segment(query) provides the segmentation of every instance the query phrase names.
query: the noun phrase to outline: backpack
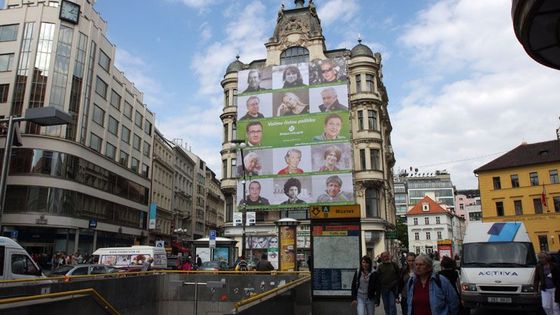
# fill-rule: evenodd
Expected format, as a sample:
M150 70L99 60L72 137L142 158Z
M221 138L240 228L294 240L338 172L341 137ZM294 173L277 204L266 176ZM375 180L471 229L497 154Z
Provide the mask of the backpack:
M241 260L238 264L238 270L241 271L248 271L248 269L247 262L245 260Z

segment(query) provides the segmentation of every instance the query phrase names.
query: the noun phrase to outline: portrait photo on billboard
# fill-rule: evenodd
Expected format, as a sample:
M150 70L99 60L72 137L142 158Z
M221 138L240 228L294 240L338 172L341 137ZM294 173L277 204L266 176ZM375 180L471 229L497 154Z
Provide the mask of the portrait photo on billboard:
M338 174L312 176L312 190L317 204L326 204L331 203L346 204L350 204L354 202L352 175L351 173L340 173Z
M312 140L317 142L330 141L349 139L349 131L348 112L333 112L323 116L322 125L322 130L320 133L313 136Z
M299 177L275 178L273 179L274 187L273 203L277 205L283 205L287 208L292 208L305 206L307 204L314 201L311 190L312 184L311 176L297 176Z
M305 172L310 172L312 164L311 161L311 150L309 146L297 146L299 147L285 148L280 148L274 149L273 158L273 167L277 175L301 174Z
M245 177L251 177L258 176L269 175L273 173L273 149L267 149L263 150L245 150L243 163L241 163L241 154L238 150L237 157L237 176L235 177L243 178L243 164L245 167Z
M298 88L307 86L309 83L309 68L307 63L302 63L298 64L294 64L277 66L272 67L272 88L276 90L277 89Z
M344 111L349 111L348 102L348 89L346 84L342 84L340 85L330 86L313 88L309 89L310 110L314 113L321 112Z
M247 120L251 120L260 119L273 116L272 109L272 93L266 93L262 94L252 95L238 96L238 121Z
M244 203L243 196L243 185L241 180L238 181L237 186L237 204L241 206L246 203L247 208L253 209L266 208L271 205L270 201L273 195L273 184L272 179L268 178L269 179L254 179L246 181L246 198Z
M311 85L329 84L347 80L347 66L346 61L343 57L331 59L317 60L312 61L309 65L309 81Z
M346 142L342 143L324 144L311 146L312 154L312 170L319 172L334 172L342 170L351 170L352 166L352 153L350 143Z
M273 93L273 111L275 117L280 117L297 115L304 114L308 114L310 109L309 102L309 93L308 89L303 89L301 90L297 90L286 92L281 92Z
M244 70L238 72L238 88L239 94L251 94L260 93L264 91L272 89L272 71L271 67L263 67L263 68Z

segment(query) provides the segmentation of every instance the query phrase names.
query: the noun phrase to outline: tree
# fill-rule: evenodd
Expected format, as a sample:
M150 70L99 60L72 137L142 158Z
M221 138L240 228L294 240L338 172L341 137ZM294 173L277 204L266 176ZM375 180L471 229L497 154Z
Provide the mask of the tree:
M409 244L408 243L408 231L406 223L406 218L397 217L396 223L397 237L400 240L403 247L408 249Z

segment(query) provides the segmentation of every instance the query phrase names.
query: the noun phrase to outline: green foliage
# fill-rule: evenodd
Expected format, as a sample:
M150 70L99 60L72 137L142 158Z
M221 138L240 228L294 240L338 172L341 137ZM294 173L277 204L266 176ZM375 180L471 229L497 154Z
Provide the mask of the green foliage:
M407 226L405 223L407 218L403 218L397 217L396 223L397 237L401 242L403 247L408 249L411 250L407 247L409 246L408 241L408 231Z

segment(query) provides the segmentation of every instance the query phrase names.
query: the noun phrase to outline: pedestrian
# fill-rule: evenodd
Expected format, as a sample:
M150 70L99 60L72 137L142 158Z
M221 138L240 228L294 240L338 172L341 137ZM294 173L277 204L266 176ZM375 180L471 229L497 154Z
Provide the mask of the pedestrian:
M457 315L459 311L459 301L453 286L446 277L440 276L433 271L433 261L429 256L422 254L415 258L415 274L407 281L407 315Z
M386 315L397 315L396 304L398 299L398 295L400 275L400 270L397 263L391 260L390 252L383 252L380 257L381 263L378 267L378 277L377 275L378 282L377 286L381 293L381 297Z
M414 266L416 254L412 252L406 253L406 258L405 262L406 264L401 271L400 276L400 284L399 288L401 311L402 309L402 314L407 314L407 288L406 284L408 283L409 278L414 275Z
M433 255L433 270L436 274L437 273L441 271L441 267L440 256L438 252L436 250Z
M256 266L256 270L259 271L270 271L274 270L274 268L270 262L270 261L267 260L267 254L265 253L264 252L261 256L261 258L257 264Z
M180 270L183 270L188 271L193 270L193 266L190 260L190 255L189 258L185 259L185 260L182 265L181 264Z
M438 274L447 278L455 290L457 297L459 301L459 311L462 315L463 311L463 307L461 302L460 285L460 279L455 262L453 259L445 255L441 260L441 270Z
M560 309L559 305L560 299L560 267L552 261L551 256L544 252L540 252L537 256L539 260L536 267L535 287L539 288L541 294L542 306L546 315L560 315Z
M236 271L248 271L248 264L246 260L244 255L243 255L241 256L240 256L239 260L235 268Z
M312 271L313 267L313 260L312 255L309 255L307 259L307 265L310 272Z
M196 257L196 261L197 269L201 267L202 263L202 259L201 258L197 253Z
M372 259L368 256L363 256L360 260L360 268L355 273L352 282L351 292L352 296L352 305L357 306L357 315L374 315L374 308L379 305L379 295L376 289L377 277L377 272L373 271L372 266Z

